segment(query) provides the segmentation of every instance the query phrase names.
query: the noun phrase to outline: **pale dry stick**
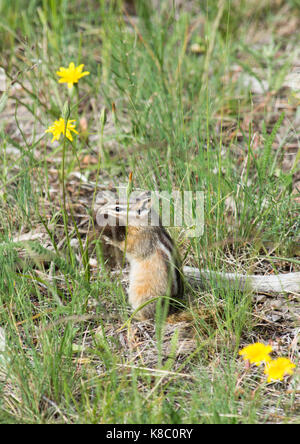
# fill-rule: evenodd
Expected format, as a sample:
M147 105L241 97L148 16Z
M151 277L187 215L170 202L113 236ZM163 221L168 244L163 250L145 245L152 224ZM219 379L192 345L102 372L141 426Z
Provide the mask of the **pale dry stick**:
M212 278L225 283L232 283L233 285L237 285L240 290L244 290L246 287L255 292L267 292L280 293L284 292L295 293L300 293L300 272L295 272L283 274L271 275L261 276L263 275L245 275L234 273L217 272L208 270L200 270L193 267L185 266L183 269L183 273L186 277L186 278L192 282L194 281L201 284L203 279L208 280Z
M169 376L175 376L184 377L190 379L198 379L193 375L183 373L179 373L166 370L149 368L147 367L142 367L123 364L117 364L118 367L133 369L141 370L147 372L149 372L149 375L152 375L156 373L158 377L159 374L164 375L164 377Z

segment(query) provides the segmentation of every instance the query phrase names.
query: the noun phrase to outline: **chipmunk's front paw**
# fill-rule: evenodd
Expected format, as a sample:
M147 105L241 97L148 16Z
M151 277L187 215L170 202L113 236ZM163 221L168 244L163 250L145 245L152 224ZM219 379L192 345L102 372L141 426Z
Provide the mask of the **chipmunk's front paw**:
M105 241L107 244L115 246L114 242L107 236L103 235L101 237L103 241Z

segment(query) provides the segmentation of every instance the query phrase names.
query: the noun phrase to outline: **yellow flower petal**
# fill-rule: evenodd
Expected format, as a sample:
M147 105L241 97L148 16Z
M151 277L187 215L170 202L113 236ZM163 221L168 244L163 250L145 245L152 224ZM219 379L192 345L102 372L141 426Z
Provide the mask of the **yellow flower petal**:
M256 343L245 347L239 353L239 355L243 356L244 361L245 360L249 360L250 364L255 364L258 366L263 362L269 362L271 359L269 355L272 351L272 347L269 345L267 346L261 343Z
M289 375L293 374L293 369L297 366L291 362L288 358L280 357L267 363L264 372L268 377L267 382L277 381L281 381L285 375Z
M88 71L82 72L82 70L84 66L84 64L82 64L77 67L75 67L75 63L71 62L68 68L60 67L58 72L57 70L56 73L59 77L62 77L57 81L60 83L67 83L68 85L68 89L72 87L74 83L78 83L79 79L90 74Z
M78 132L75 128L75 123L74 125L75 120L69 120L67 121L67 125L65 125L65 120L61 117L60 119L56 121L45 130L45 133L49 133L49 132L53 134L53 137L51 142L53 142L60 139L60 136L65 134L67 138L71 141L73 141L73 138L71 132L78 134Z

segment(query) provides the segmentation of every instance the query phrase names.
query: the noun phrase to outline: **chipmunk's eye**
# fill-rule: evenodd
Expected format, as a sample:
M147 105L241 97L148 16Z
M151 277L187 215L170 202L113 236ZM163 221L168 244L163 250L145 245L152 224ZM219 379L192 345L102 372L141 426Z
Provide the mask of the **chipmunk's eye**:
M116 212L120 212L120 208L117 206L115 209Z
M137 211L138 215L142 214L141 213L141 210L140 209Z

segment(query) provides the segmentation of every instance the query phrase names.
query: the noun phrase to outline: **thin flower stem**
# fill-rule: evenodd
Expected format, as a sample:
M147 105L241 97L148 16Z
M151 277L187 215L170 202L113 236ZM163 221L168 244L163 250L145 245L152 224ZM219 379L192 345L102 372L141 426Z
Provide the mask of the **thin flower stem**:
M64 107L63 114L63 115L65 122L64 135L62 155L62 169L61 173L62 181L63 205L63 215L64 229L67 241L67 243L69 251L70 260L72 261L73 255L70 246L70 242L68 230L68 216L66 206L66 195L65 172L65 162L66 144L67 136L66 138L67 126L70 115L70 110L69 103L66 103Z

